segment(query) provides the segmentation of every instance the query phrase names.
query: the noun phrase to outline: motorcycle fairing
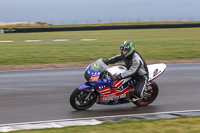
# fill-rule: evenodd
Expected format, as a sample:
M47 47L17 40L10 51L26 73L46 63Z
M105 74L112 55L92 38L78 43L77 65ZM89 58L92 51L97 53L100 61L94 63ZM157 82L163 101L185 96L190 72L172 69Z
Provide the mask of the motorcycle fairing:
M88 80L87 78L88 82L86 82L78 86L79 91L80 90L84 90L90 92L93 90L91 89L99 89L104 88L108 86L109 86L115 82L116 81L112 81L110 77L103 79L101 79L99 78L102 71L105 71L105 68L103 68L98 71L93 71L91 68L91 66L87 66L89 67L86 69L86 73L87 71L88 75L90 75L89 79Z
M124 99L129 91L135 88L135 81L133 77L132 79L128 80L130 79L124 79L115 81L110 87L106 87L101 89L96 90L100 93L100 95L99 99L97 103L100 104L112 104L121 103L125 101ZM114 100L115 97L118 97L117 100Z
M100 76L103 71L106 71L106 69L104 68L97 70L99 71L94 71L91 66L90 64L86 70L86 72L91 76L89 77L91 78L87 79L90 84L96 89L98 89L106 87L111 85L116 81L112 81L110 77L104 78L105 79L100 79Z

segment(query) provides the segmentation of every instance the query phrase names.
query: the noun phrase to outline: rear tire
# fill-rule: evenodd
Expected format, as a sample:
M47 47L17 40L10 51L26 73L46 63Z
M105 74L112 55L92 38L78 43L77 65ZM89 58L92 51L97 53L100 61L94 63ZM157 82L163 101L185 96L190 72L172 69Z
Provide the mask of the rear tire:
M97 99L97 95L95 91L93 92L88 92L81 90L80 91L77 87L73 92L70 97L70 103L73 108L77 110L85 110L89 108L95 103Z
M133 102L135 105L140 106L146 106L152 103L157 97L159 90L159 88L157 84L155 84L157 83L153 81L151 82L150 83L147 87L147 89L145 89L143 93L144 97L143 99Z

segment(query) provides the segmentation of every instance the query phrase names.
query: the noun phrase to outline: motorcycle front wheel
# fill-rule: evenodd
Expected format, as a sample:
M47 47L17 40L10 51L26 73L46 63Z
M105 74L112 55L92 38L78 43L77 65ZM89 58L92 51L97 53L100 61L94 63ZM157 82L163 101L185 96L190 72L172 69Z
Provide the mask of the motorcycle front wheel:
M137 101L133 102L135 105L140 106L146 106L152 103L156 98L158 94L159 90L158 85L157 86L156 82L152 81L150 83L145 89L143 93L143 98Z
M80 91L77 87L72 93L70 97L70 103L73 108L77 110L86 110L92 106L96 101L97 99L97 95L95 91L93 92L88 92L81 90Z

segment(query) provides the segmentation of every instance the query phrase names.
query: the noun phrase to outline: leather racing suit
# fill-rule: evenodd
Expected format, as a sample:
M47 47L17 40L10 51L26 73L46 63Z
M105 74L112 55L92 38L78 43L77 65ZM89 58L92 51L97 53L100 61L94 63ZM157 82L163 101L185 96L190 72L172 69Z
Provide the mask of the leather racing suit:
M134 90L131 95L135 95L140 98L144 97L143 96L143 92L145 88L148 81L148 69L145 61L144 60L138 52L134 50L134 52L129 56L125 58L122 54L117 55L108 59L104 61L106 65L111 64L113 64L119 62L124 61L128 70L123 73L120 74L121 79L130 77L134 77L136 82L136 86Z

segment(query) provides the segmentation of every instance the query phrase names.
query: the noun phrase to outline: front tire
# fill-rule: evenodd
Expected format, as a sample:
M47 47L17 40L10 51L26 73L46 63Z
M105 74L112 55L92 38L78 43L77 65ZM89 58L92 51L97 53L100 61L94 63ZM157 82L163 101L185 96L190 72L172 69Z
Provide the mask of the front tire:
M96 92L95 91L93 92L88 92L81 90L80 91L77 87L73 92L70 97L70 103L73 108L77 110L85 110L89 108L96 102L97 96Z
M151 81L150 83L144 91L143 94L144 98L140 100L133 102L135 105L140 106L146 106L152 103L157 97L159 90L159 88L157 84L155 83L157 82Z

